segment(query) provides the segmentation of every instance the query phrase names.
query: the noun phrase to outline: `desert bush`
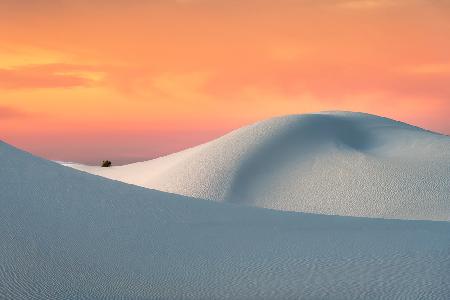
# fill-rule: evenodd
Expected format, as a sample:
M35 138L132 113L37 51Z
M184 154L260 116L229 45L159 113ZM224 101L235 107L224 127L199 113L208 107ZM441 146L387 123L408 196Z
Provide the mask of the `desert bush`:
M103 161L101 166L104 167L111 167L112 163L112 162L108 160L105 160Z

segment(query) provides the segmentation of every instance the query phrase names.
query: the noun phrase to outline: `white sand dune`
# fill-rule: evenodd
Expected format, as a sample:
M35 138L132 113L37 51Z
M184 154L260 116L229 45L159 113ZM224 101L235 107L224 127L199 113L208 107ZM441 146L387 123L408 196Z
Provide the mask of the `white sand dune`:
M140 186L183 195L223 202L230 202L282 210L353 216L432 220L450 220L450 137L434 133L403 123L369 114L345 112L327 112L323 113L290 116L275 118L236 130L214 141L177 153L149 161L111 168L105 168L68 164L74 168L109 178Z
M0 299L320 299L450 299L450 222L390 220L329 216L270 210L188 198L124 184L77 171L27 154L0 142ZM366 145L351 144L350 148L376 150ZM235 141L237 154L248 147ZM227 140L236 138L231 134L217 144L226 146ZM281 155L280 159L298 148L294 147ZM386 149L383 158L395 155ZM256 137L250 143L260 143L261 139ZM326 135L326 132L316 132L314 136ZM400 130L407 140L408 132ZM429 153L423 146L418 151ZM295 127L286 132L298 132ZM270 133L265 130L260 134L264 136ZM291 127L289 119L284 126Z

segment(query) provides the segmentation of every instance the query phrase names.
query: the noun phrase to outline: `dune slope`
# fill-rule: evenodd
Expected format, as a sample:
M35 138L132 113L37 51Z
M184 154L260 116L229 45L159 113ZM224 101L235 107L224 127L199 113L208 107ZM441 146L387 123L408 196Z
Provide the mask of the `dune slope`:
M357 298L372 299L413 298L444 299L450 297L450 222L387 220L317 215L269 210L194 199L141 188L86 174L27 154L0 142L0 299L299 299L352 299Z
M450 137L434 133L403 123L369 114L345 112L322 113L290 116L275 118L236 130L214 141L177 153L149 161L111 168L105 168L68 164L74 168L98 175L140 186L183 195L223 202L229 202L281 210L353 216L433 220L450 220Z

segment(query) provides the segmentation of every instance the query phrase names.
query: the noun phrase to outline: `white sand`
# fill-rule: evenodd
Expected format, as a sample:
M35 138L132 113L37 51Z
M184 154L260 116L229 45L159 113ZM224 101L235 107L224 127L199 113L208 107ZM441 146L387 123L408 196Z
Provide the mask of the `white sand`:
M0 142L0 299L376 299L450 299L450 222L387 220L317 215L269 210L193 199L128 185L80 172L29 155ZM273 145L265 138L248 136L247 144L235 137L236 133L189 153L192 159L199 155L196 151L207 153L223 153L219 163L232 162L227 158L246 156L235 163L239 166L244 162L250 165L248 148L259 153L261 162L270 162L265 153L286 150L278 156L282 163L292 150L309 152L299 144L289 150L276 146L288 137L273 138ZM351 146L343 144L332 149L359 153L362 148L392 162L397 152L390 149L380 150L360 144ZM291 128L290 120L307 119L315 117L291 117L277 120L270 130L260 131L261 137L270 136L279 131L278 126ZM406 158L435 151L436 158L445 156L435 148L422 144L412 154L405 153ZM319 144L328 139L328 133L319 131L313 134ZM231 143L235 153L210 149ZM440 203L426 204L438 198L434 196L421 198L426 208ZM407 141L409 133L416 135L415 130L397 129ZM197 162L204 170L200 174L207 176L208 164ZM284 132L296 135L300 130L295 126ZM433 144L438 137L421 132ZM219 164L211 163L211 174L219 170ZM317 190L323 183L329 189L329 182L316 182ZM327 144L313 147L326 152ZM402 149L404 143L399 137L397 143ZM192 175L191 180L206 180ZM271 162L270 167L278 169L277 164ZM256 128L250 127L241 132L252 131ZM175 160L166 158L179 168ZM181 173L178 181L188 175ZM220 179L219 173L212 183Z
M187 150L154 160L117 167L105 168L68 164L74 168L109 178L140 186L183 195L223 202L229 202L281 210L352 216L434 220L450 220L450 137L423 130L419 128L389 119L362 113L337 112L287 116L272 119L236 130L216 140Z

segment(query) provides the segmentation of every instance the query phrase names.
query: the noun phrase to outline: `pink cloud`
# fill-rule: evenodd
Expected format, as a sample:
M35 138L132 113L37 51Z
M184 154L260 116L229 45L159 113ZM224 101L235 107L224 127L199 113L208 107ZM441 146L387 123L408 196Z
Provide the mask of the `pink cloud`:
M247 87L258 87L264 89L273 90L283 95L294 97L298 95L307 93L322 98L343 98L347 96L369 93L383 93L396 94L406 96L443 98L450 99L450 73L420 74L405 72L392 68L351 64L344 65L336 64L305 63L297 64L292 63L288 65L270 65L264 68L260 66L250 66L237 72L233 70L223 70L216 73L206 85L206 91L215 95L229 96L230 94L237 93Z
M26 116L28 115L24 112L14 108L6 106L0 106L0 120L16 118L21 118Z

